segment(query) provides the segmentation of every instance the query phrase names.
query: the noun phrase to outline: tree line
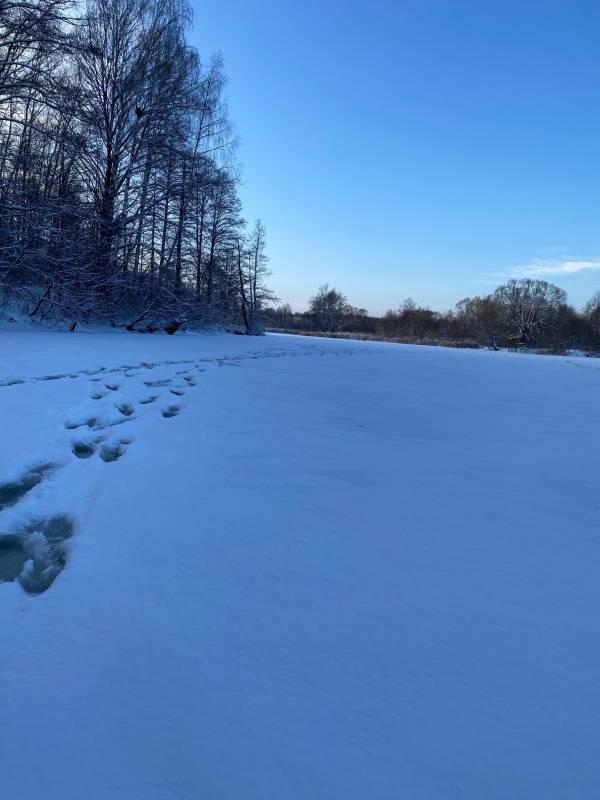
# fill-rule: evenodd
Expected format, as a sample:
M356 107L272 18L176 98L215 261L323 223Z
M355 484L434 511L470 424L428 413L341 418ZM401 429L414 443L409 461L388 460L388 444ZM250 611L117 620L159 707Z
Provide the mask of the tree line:
M252 332L263 306L270 299L264 225L260 221L248 232L238 193L239 175L232 158L235 141L223 94L225 79L220 56L203 61L186 40L192 12L186 0L87 0L85 5L67 0L0 0L0 315L24 311L33 319L67 319L73 327L80 321L103 321L148 331L167 324L172 331L185 322L195 324L236 321Z
M268 314L268 326L278 330L344 335L357 334L369 337L403 341L496 348L505 347L530 348L559 353L571 348L592 352L600 352L600 292L596 293L579 311L569 304L564 290L543 280L515 279L497 287L491 294L466 298L460 301L452 311L440 312L419 306L410 297L397 309L388 310L382 317L369 316L365 310L351 306L342 292L324 284L310 300L308 310L302 313L294 313L288 304L271 307Z

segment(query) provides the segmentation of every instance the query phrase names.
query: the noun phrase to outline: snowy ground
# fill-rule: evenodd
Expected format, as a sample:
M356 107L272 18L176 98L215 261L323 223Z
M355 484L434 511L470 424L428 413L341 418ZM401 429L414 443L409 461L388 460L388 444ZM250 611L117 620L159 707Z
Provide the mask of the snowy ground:
M153 337L120 334L4 332L0 335L0 596L0 793L8 800L454 800L536 798L594 800L600 796L600 500L598 489L600 438L600 363L595 361L272 336L255 339L222 335Z

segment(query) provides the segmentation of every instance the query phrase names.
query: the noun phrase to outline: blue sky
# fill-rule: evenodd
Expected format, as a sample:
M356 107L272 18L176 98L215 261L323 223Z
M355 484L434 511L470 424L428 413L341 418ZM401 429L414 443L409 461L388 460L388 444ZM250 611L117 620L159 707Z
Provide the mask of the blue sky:
M464 296L484 293L509 276L529 275L550 280L566 289L572 302L579 306L600 287L600 3L539 0L412 0L403 1L313 0L196 0L192 40L202 54L222 51L229 80L226 94L240 141L238 156L243 166L242 196L247 219L262 217L267 229L273 288L282 299L299 308L325 280L344 291L352 303L377 314L409 297L439 310L449 307Z

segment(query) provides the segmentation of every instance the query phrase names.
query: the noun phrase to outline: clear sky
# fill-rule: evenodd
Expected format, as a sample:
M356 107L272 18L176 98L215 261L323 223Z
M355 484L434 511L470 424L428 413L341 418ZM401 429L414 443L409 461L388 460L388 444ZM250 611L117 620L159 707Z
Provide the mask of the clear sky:
M194 0L195 16L192 40L202 54L222 51L229 80L226 94L240 141L238 157L244 167L242 193L247 219L262 217L267 229L273 288L282 299L299 308L325 280L342 290L353 304L379 314L408 296L435 309L445 309L464 296L488 292L508 276L539 276L565 287L572 302L579 306L600 287L600 3L575 0L369 0L251 0Z

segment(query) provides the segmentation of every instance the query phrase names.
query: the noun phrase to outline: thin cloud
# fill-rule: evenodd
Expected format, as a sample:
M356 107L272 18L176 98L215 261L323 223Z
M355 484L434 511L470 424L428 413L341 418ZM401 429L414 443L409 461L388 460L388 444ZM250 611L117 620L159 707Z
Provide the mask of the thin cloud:
M548 276L565 276L578 274L583 272L600 271L600 259L593 259L591 260L573 260L551 261L536 260L527 265L516 266L509 271L493 273L490 276L496 279L519 278L532 278Z

